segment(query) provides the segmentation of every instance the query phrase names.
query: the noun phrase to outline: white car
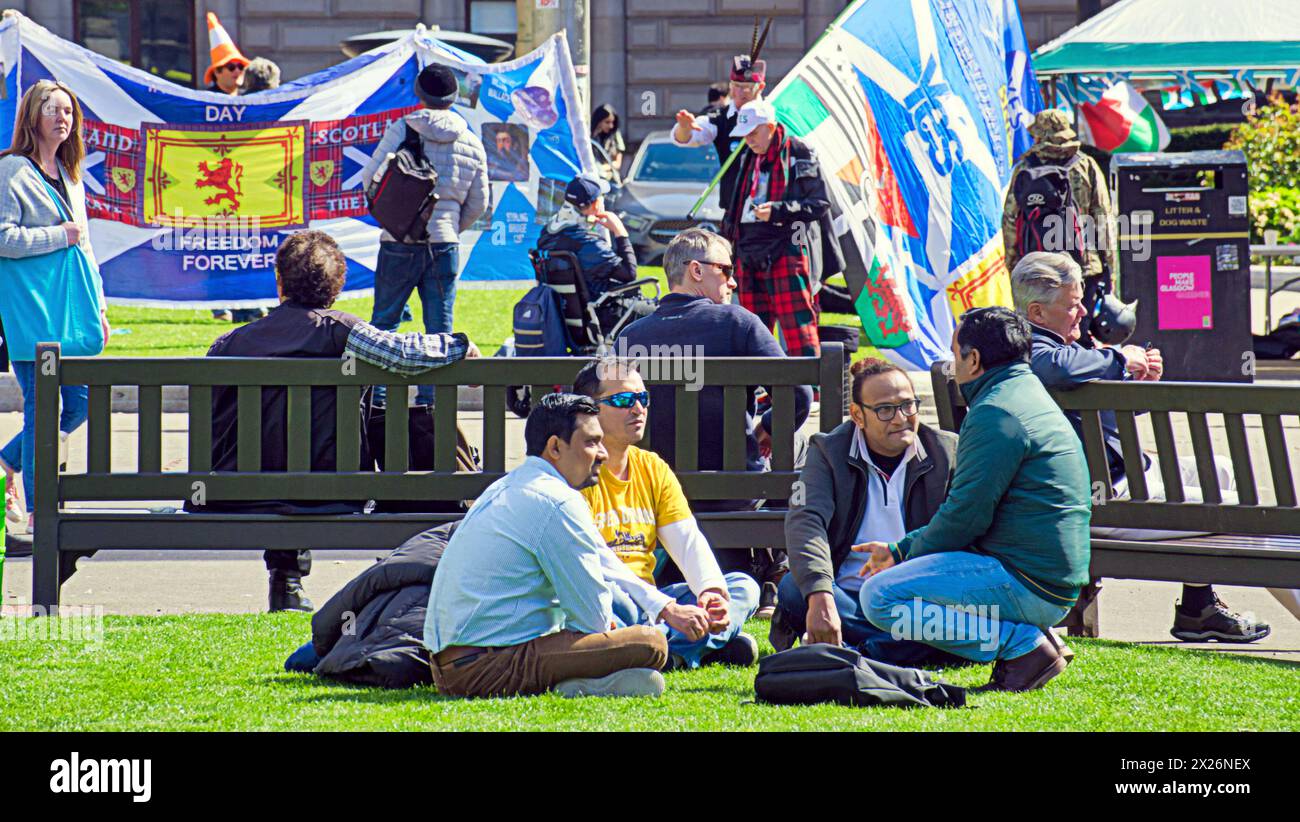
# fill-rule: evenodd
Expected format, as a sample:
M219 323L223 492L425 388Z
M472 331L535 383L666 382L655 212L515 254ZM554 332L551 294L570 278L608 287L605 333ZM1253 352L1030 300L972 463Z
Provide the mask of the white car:
M692 220L686 216L720 168L713 145L689 148L673 144L669 130L648 134L639 147L614 207L627 228L641 264L654 264L661 259L668 243L683 229L698 226L715 232L720 229L723 215L716 186Z

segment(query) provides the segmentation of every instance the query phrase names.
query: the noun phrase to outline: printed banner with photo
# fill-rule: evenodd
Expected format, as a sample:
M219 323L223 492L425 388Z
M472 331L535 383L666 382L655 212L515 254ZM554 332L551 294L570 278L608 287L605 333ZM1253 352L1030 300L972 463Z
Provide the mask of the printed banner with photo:
M1010 304L1010 289L1000 228L1004 195L1015 159L1031 144L1026 128L1042 104L1014 0L859 0L850 6L771 94L781 122L815 148L831 181L831 193L840 214L837 227L850 266L845 277L870 342L905 367L922 368L947 356L955 317L971 306Z
M485 143L492 206L462 238L461 267L463 280L532 280L528 252L562 200L563 187L576 173L595 171L567 41L559 34L531 53L510 62L490 64L439 41L421 27L400 40L273 90L240 97L184 88L61 39L17 13L0 22L0 146L10 145L20 97L38 79L56 79L74 90L83 109L86 156L83 165L90 235L110 302L129 304L198 307L247 307L275 304L274 256L282 240L296 229L317 228L334 236L348 257L347 297L372 290L381 232L367 212L361 171L390 123L419 106L412 89L420 68L433 61L450 66L460 77L460 95L453 109Z

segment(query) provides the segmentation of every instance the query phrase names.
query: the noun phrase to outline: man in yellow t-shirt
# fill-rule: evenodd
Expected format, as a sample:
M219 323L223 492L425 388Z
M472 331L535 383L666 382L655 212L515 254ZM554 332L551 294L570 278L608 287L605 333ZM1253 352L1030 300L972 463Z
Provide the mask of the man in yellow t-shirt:
M670 466L657 454L634 446L644 435L649 397L635 361L603 358L586 365L575 379L574 392L596 400L608 458L600 470L598 483L581 491L591 507L596 528L636 581L611 576L615 618L625 625L652 624L667 635L670 658L666 670L718 663L749 666L757 663L757 643L741 629L758 608L759 588L751 577L740 572L723 575ZM655 587L656 549L661 548L678 566L687 582Z

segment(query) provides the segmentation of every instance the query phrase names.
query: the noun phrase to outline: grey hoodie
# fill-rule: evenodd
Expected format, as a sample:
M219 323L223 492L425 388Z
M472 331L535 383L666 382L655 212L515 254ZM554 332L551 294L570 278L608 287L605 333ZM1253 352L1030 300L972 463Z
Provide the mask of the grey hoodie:
M450 243L458 242L459 234L468 229L483 212L488 204L489 190L486 155L481 141L469 128L465 120L453 111L422 108L389 125L362 175L366 186L388 153L397 151L405 137L405 128L408 123L420 136L425 157L433 164L439 176L436 192L439 198L428 227L431 242ZM393 241L393 237L386 230L381 236L381 241Z

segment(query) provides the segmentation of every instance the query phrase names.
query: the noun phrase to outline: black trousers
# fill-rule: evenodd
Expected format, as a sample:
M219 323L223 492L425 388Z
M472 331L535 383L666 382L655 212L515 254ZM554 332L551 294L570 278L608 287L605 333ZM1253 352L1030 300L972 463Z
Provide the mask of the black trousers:
M264 551L264 562L268 571L280 571L301 576L305 576L310 573L312 556L310 550L268 550Z

